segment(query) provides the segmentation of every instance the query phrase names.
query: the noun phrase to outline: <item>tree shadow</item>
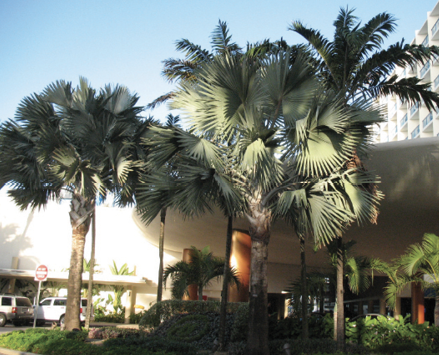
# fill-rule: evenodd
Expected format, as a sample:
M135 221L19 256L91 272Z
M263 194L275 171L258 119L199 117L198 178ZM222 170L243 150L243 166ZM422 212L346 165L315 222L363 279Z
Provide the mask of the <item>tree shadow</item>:
M22 252L33 247L32 241L27 235L28 229L33 220L34 212L30 211L24 228L22 233L19 234L20 226L14 223L6 224L4 222L0 222L0 268L11 269L12 261L13 257L19 257L18 269L23 269L24 266L27 269L34 269L38 263L35 257L22 255Z

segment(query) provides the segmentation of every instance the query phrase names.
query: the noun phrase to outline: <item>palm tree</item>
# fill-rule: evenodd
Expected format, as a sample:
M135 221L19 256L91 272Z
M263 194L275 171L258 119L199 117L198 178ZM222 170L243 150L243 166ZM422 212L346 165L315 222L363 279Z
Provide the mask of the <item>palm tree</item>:
M170 83L189 81L196 82L197 78L194 72L205 63L211 62L215 55L226 54L237 55L242 54L242 50L237 44L232 41L226 22L219 20L217 26L212 33L211 38L212 51L206 50L186 39L181 39L176 42L176 50L184 53L184 59L180 59L170 58L163 61L164 66L162 74ZM152 110L157 106L173 98L175 93L169 92L159 97L146 106Z
M293 215L292 220L299 221L299 214L306 215L302 229L315 237L328 241L336 235L340 235L348 223L356 219L364 221L374 214L377 197L360 188L363 184L376 182L376 178L356 169L347 169L343 162L349 156L353 156L355 150L366 148L358 132L366 126L381 120L370 107L366 112L362 107L348 108L344 107L317 89L319 85L310 74L306 62L299 58L291 65L289 52L280 52L265 61L226 55L217 56L196 71L198 82L182 82L173 100L173 107L181 109L188 115L191 132L154 129L155 135L150 142L161 149L155 158L159 163L175 152L184 152L192 164L180 164L181 180L216 178L224 178L217 186L230 195L239 195L244 202L252 243L250 318L248 344L248 352L255 354L268 354L267 284L266 275L268 244L274 215ZM180 210L192 210L197 196L209 193L193 183L191 190L177 189L175 196ZM233 184L227 183L230 172ZM194 168L194 163L204 168ZM234 199L229 200L233 207Z
M353 14L353 9L342 9L334 22L335 30L333 42L326 39L318 30L307 28L299 21L293 22L289 29L303 36L314 52L312 63L315 71L319 76L326 88L332 90L347 106L356 102L373 100L378 97L394 94L403 100L412 102L423 100L431 111L439 102L439 95L429 90L430 84L422 84L420 79L415 77L399 79L392 72L396 66L416 66L418 62L424 63L439 53L439 48L435 46L429 47L406 44L402 41L391 46L387 49L382 49L383 41L396 29L396 22L394 17L386 13L378 14L362 26ZM343 279L342 252L339 252L339 264L337 295L337 338L339 349L344 347ZM361 160L355 159L354 163L362 167ZM340 248L342 244L341 238L339 244Z
M129 93L126 88L119 86L113 87L107 86L99 92L91 88L85 79L81 78L79 85L75 90L69 82L59 81L50 85L41 93L24 98L18 108L15 121L9 120L0 126L0 189L8 184L8 194L22 209L43 207L63 191L70 193L72 197L69 216L72 227L72 251L69 271L66 328L70 330L80 327L79 315L81 284L85 237L88 232L96 198L105 199L108 193L114 193L118 205L133 203L133 192L138 174L136 167L137 163L131 158L136 157L135 138L148 124L140 120L139 115L142 109L136 106L138 97Z
M354 9L341 8L338 16L334 23L335 30L333 42L329 41L317 30L305 27L300 21L293 22L289 29L301 35L308 43L314 51L314 68L327 87L337 93L347 103L362 100L374 99L379 96L384 96L395 94L404 100L413 102L423 100L429 109L433 109L439 102L439 98L437 94L428 90L430 84L422 84L420 79L415 77L398 79L396 75L392 73L396 66L405 67L410 66L415 68L418 62L424 63L429 60L435 55L439 55L439 48L435 46L428 47L412 44L404 44L404 40L393 45L386 49L382 49L383 42L396 28L396 19L391 15L384 12L375 16L362 26L357 17L353 15Z
M385 292L386 300L391 307L395 307L397 294L401 292L406 285L412 282L420 282L423 288L435 291L435 307L434 316L435 326L439 326L439 237L434 234L425 233L421 243L417 243L409 246L406 252L398 259L394 261L393 268L389 268L390 272L386 272L389 277L389 282ZM429 280L424 279L424 275L428 276Z
M161 128L157 127L153 128L147 142L148 146L157 148L149 156L151 165L148 169L148 174L139 186L137 196L138 208L147 224L156 216L159 211L160 206L177 210L185 216L191 218L200 216L207 211L212 212L214 204L222 210L228 221L227 228L226 247L224 269L224 275L221 302L219 337L220 347L224 347L227 302L230 270L230 255L233 227L233 218L238 215L242 207L242 203L232 187L229 159L227 155L222 156L223 164L213 171L208 160L204 165L193 159L193 151L189 150L187 144L180 144L172 145L178 142L191 141L195 138L186 132L176 125L168 125ZM163 145L163 137L167 137L173 144L167 145ZM195 142L202 143L196 137ZM170 167L165 171L164 167Z
M224 276L224 264L225 262L223 258L214 257L208 246L200 250L193 246L191 248L191 258L190 262L181 261L173 265L166 267L163 274L163 278L165 285L168 278L172 278L172 292L173 298L180 299L186 294L188 293L188 285L197 285L198 289L198 299L203 300L203 289L208 286L213 279L218 279L222 276ZM232 271L228 278L232 284L239 285L239 278L233 270Z
M115 312L117 313L118 311L123 309L122 304L122 297L125 292L125 287L121 285L114 285L110 287L113 289L114 293L113 307ZM113 266L109 265L110 270L113 275L123 275L125 276L134 275L135 271L136 270L130 271L126 263L124 264L119 268L117 266L114 260L113 261Z
M362 256L352 256L351 249L356 243L352 240L346 243L343 243L342 248L343 252L344 280L352 293L358 294L368 289L372 283L372 278L371 271L377 270L381 271L381 260ZM306 294L311 299L316 298L321 299L323 290L328 284L336 288L337 261L337 255L338 251L337 240L334 240L327 244L327 249L332 271L327 273L313 272L307 274L307 279L309 283ZM285 290L293 293L293 298L295 302L301 297L301 290L303 287L301 277L291 283ZM299 305L295 304L296 311ZM322 311L322 306L320 310Z
M159 250L159 267L157 293L157 303L162 300L163 279L162 281L163 269L164 244L166 217L167 211L173 195L173 189L174 181L172 164L171 160L160 166L152 166L147 160L144 165L143 173L141 179L142 182L136 190L137 209L141 216L143 222L148 225L160 214ZM168 114L165 126L169 128L174 127L179 127L179 116ZM162 189L159 193L154 193L154 188L150 188L158 183L157 177L161 184L164 182L168 185L166 189ZM143 145L145 148L148 144L148 139L145 139ZM151 154L154 154L154 145L150 145L152 151ZM157 121L154 126L160 126Z

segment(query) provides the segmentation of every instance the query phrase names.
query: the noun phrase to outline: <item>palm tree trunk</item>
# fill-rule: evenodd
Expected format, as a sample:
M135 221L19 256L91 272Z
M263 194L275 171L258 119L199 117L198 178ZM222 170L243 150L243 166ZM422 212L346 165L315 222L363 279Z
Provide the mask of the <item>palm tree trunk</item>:
M337 240L337 280L336 303L337 310L334 316L334 321L336 318L335 329L335 333L337 344L337 350L343 352L345 347L345 333L344 310L344 288L343 284L344 266L344 258L342 244L342 239L340 236Z
M227 313L228 291L229 280L228 279L230 267L230 259L232 239L233 227L233 217L229 215L228 220L227 230L226 247L224 267L224 276L223 280L222 293L220 313L219 341L219 351L224 351L226 347L225 338L226 321Z
M202 284L198 284L198 300L201 301L203 300L203 286Z
M435 300L434 318L434 323L437 328L439 325L439 290L436 289L435 292L436 293Z
M159 268L158 277L157 298L157 302L161 302L162 298L163 280L163 265L164 243L165 221L166 218L167 208L165 207L161 209L160 218L160 226L159 247Z
M301 285L302 307L302 335L303 339L308 339L309 335L308 336L309 331L308 326L308 309L307 311L308 304L308 300L306 268L305 249L305 240L303 236L300 239L300 243L301 265Z
M249 232L252 241L251 254L250 302L249 303L249 329L246 353L249 355L269 355L268 338L268 299L267 292L268 288L267 275L268 247L270 236L270 230L272 219L270 212L261 205L261 198L255 198L250 204L251 216L247 216L250 222Z
M86 329L89 329L92 307L93 284L94 269L95 259L95 250L96 228L96 205L93 209L92 224L92 238L91 255L90 259L89 280L87 300L87 306L85 326Z
M80 329L80 321L79 317L80 311L81 291L85 237L89 230L91 220L91 216L94 206L94 201L86 200L79 192L78 188L73 194L71 204L70 219L72 227L72 246L68 282L67 286L68 290L65 320L65 325L67 330Z

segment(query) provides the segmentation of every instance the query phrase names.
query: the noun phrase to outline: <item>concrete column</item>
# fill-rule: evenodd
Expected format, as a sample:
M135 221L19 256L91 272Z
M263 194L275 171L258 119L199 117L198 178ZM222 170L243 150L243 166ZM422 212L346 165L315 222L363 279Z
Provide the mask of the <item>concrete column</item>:
M248 234L240 231L234 230L233 232L231 249L230 266L235 268L239 274L241 285L239 290L234 286L229 286L229 302L248 302L249 296L250 265L251 259L251 239Z
M8 287L8 293L14 293L16 278L11 278L13 279L10 279ZM17 257L12 257L11 268L12 269L18 269L19 258Z
M419 324L423 324L425 320L424 301L424 293L422 289L421 284L419 283L412 282L411 285L412 308L412 324L418 323Z
M133 291L132 286L128 286L127 288L125 306L125 324L129 324L130 322L130 316L133 312L134 310L133 295ZM134 299L135 301L135 296Z
M184 295L183 300L198 300L198 286L196 285L189 285L188 288L189 296ZM187 262L187 263L191 262L192 250L192 249L188 248L190 249L185 249L183 250L182 261Z
M401 298L397 296L395 304L394 317L397 320L399 320L401 313Z
M385 315L386 315L387 311L386 313L386 303L384 298L382 298L378 301L380 301L380 309L379 313Z

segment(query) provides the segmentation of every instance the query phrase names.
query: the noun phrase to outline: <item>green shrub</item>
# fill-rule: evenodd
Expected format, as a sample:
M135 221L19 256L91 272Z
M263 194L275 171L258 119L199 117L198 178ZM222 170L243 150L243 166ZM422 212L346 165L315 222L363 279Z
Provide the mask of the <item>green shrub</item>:
M193 301L171 300L166 300L155 304L148 310L143 315L138 325L142 328L152 327L153 328L158 326L162 322L169 319L174 315L186 313L198 313L215 312L219 313L220 309L220 301ZM231 303L229 302L227 308L227 313L235 313L239 307L241 303Z
M374 349L375 352L385 354L392 354L396 352L403 352L420 351L424 350L420 346L416 344L411 342L409 343L402 343L398 342L398 343L387 344L379 346Z
M140 349L147 349L152 352L157 352L161 351L165 354L188 355L196 354L198 349L190 344L167 339L166 338L150 337L134 338L130 337L124 339L120 338L107 340L103 345L103 351L113 350L114 351L119 349L125 352L115 353L113 354L121 355L142 354ZM107 355L107 351L102 353Z
M95 316L94 320L97 322L117 323L124 323L125 321L125 312L118 312L120 313L112 312L114 313L106 314L102 313L98 315L95 314Z
M96 355L98 354L91 349L87 350L91 345L83 343L88 333L82 332L76 332L42 329L33 329L31 328L26 330L26 332L20 331L13 332L0 336L0 347L3 347L16 350L44 354L52 354L75 355L80 353L79 350L83 351L86 354Z
M209 318L205 315L197 314L192 315L188 315L182 318L176 322L168 329L167 336L170 339L183 342L193 342L201 339L209 331L210 327L210 322Z
M300 339L278 339L269 341L270 355L284 355L285 353L283 349L287 342L290 346L291 355L300 355L304 354L311 355L322 355L339 354L336 350L336 342L331 339L310 339L306 340ZM245 340L240 342L234 342L229 344L229 355L244 355L246 344ZM368 349L356 344L346 344L346 354L355 354L362 355L369 354Z
M179 314L165 321L151 333L151 337L162 338L166 338L177 341L189 343L194 347L201 350L211 350L215 341L218 337L219 325L220 318L218 313L208 312L210 313L194 314ZM226 332L225 336L226 342L228 342L233 322L233 315L228 313L226 320Z
M409 320L409 316L397 320L393 318L381 317L374 319L367 317L356 322L346 322L346 337L347 341L361 344L371 349L379 349L381 346L402 343L408 343L413 344L426 351L439 351L439 346L438 342L439 336L439 328L434 326L430 326L428 322L421 324L411 324Z
M109 327L105 327L100 329L101 340L102 339L122 338L133 337L141 337L145 335L146 334L145 332L140 330L123 328Z
M147 311L142 311L144 312L134 313L130 314L129 320L130 318L130 324L139 324L140 322L140 321L146 312Z
M184 344L175 345L174 343L166 346L161 343L157 347L157 341L153 341L154 349L130 343L129 339L141 339L131 336L126 338L112 339L105 342L105 347L88 344L83 342L83 335L87 332L73 332L56 330L40 329L28 329L26 332L20 331L11 332L0 336L0 347L40 354L51 355L130 355L134 354L139 355L168 355L185 354L184 350L188 354L194 354L191 347ZM184 349L180 352L167 351L166 348L172 349L173 345L176 348ZM111 340L120 340L121 343L111 344ZM166 340L167 344L171 341Z
M281 320L277 320L272 317L269 318L269 340L282 339L292 339L301 337L302 333L302 321L300 316L295 316L293 315ZM328 314L324 317L318 317L314 315L308 318L309 334L309 338L332 338L333 334L333 319L331 315Z
M248 333L249 312L249 308L248 303L241 303L238 307L234 315L234 319L231 331L230 341L234 342L239 342L246 341Z

